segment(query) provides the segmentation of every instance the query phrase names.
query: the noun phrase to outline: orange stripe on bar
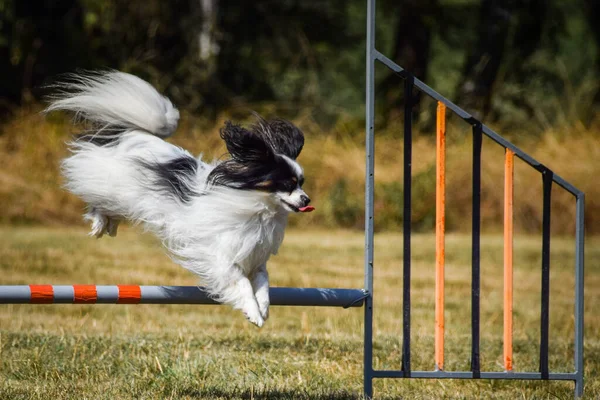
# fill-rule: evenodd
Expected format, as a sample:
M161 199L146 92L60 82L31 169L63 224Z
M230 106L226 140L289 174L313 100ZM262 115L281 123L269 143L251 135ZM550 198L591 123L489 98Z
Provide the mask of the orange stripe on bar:
M97 299L97 290L95 285L73 285L74 293L74 299L73 304L91 304L96 303Z
M141 290L140 286L136 285L117 285L119 291L117 304L136 304L140 303L141 299Z
M444 367L444 286L445 264L445 158L446 108L445 104L438 102L437 111L436 144L436 241L435 308L435 368L442 371Z
M504 200L504 365L506 371L512 371L513 365L513 211L514 189L514 154L510 149L506 149L505 160L505 177Z
M30 290L31 294L30 303L33 304L52 304L54 301L54 293L52 285L29 285Z

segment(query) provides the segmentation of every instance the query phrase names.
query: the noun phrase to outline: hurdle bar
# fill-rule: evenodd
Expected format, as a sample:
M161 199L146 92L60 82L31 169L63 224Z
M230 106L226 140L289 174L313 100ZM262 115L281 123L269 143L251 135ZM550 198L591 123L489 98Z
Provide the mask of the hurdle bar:
M566 380L575 382L575 398L583 396L584 381L583 370L584 284L584 210L585 194L541 163L495 132L476 118L447 99L380 52L375 48L376 0L367 0L366 80L366 119L365 252L365 289L368 296L365 301L364 346L364 394L367 399L373 397L373 378L491 379L550 380ZM443 231L440 222L443 217L443 202L439 170L444 154L437 151L436 180L436 267L435 371L412 371L410 363L410 330L411 222L411 194L413 90L418 90L436 101L472 127L473 146L472 152L472 243L471 332L471 371L443 371L443 260L441 256L443 247ZM373 253L374 181L375 65L379 61L404 81L404 176L403 253L402 357L400 370L374 370L373 365L373 283L374 261ZM539 358L540 363L538 372L515 372L512 357L512 209L514 156L541 173L543 186L543 201L540 336ZM481 188L481 155L484 136L502 147L506 151L505 172L505 275L504 306L504 372L481 372L480 357L480 244L481 222L480 208ZM575 198L576 219L575 224L575 263L574 318L575 322L573 372L551 373L548 364L549 339L550 249L551 193L554 183L568 192ZM437 120L438 135L444 123L440 120L444 116L438 109Z
M209 296L202 287L194 286L150 286L128 285L0 285L0 304L198 304L215 305L220 304ZM272 287L269 292L271 305L278 306L304 306L341 307L345 308L362 306L366 295L363 289L311 288Z

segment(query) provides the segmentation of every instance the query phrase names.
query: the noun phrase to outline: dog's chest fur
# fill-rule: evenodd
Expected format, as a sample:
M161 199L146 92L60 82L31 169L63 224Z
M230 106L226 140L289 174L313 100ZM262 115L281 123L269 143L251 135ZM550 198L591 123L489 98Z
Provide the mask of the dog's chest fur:
M250 275L257 268L266 263L271 255L276 255L283 240L285 228L287 224L287 213L266 211L256 214L248 224L244 224L249 231L244 232L240 232L240 238L244 238L255 243L245 243L240 247L240 251L244 246L253 247L247 251L242 251L246 255L237 261L238 266L243 269L246 274Z

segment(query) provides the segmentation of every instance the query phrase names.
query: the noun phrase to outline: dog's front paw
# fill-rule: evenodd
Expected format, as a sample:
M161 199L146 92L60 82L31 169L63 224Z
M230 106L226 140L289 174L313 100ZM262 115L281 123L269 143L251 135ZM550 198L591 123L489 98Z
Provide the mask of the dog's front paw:
M256 293L256 297L259 308L260 313L262 317L265 321L269 318L269 311L270 301L268 291L262 292L260 291Z
M264 320L258 311L259 310L253 310L249 311L243 310L244 314L249 321L255 325L260 328L264 325Z

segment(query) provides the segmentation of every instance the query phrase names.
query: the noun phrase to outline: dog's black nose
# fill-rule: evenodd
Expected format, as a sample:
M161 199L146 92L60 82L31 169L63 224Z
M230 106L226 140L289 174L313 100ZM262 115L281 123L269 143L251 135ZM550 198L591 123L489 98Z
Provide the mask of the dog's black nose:
M303 202L303 206L307 206L310 202L311 201L309 197L305 195L301 195L301 201Z

